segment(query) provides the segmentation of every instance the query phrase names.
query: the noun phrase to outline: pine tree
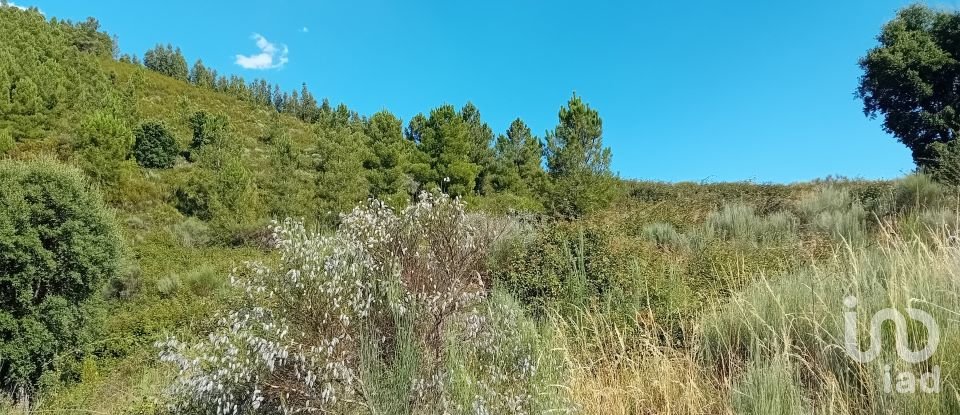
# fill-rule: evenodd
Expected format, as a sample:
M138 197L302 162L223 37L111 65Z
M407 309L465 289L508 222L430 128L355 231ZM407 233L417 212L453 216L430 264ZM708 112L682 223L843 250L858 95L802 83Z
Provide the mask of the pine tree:
M460 113L451 105L444 105L431 111L429 118L414 117L408 130L415 140L419 142L419 147L429 158L435 184L450 194L456 196L473 194L477 186L477 179L483 167L474 162L477 153L475 132Z
M11 96L15 112L26 115L38 113L42 107L42 101L39 89L36 83L28 76L17 81L14 86Z
M375 113L367 122L365 131L371 155L364 166L367 170L372 196L391 202L407 199L408 194L411 189L408 176L411 152L413 148L413 143L403 139L402 122L390 112L385 110Z
M279 85L275 85L272 95L272 103L277 112L284 112L285 100L284 102L285 96L281 91Z
M144 66L149 69L174 78L185 81L189 81L189 73L186 60L182 54L180 48L175 49L169 44L165 46L158 44L154 48L147 51L144 57Z
M482 121L481 115L478 108L469 101L462 109L460 113L467 126L470 145L469 156L470 162L480 167L477 177L474 191L479 194L487 194L492 192L491 176L494 165L494 155L491 147L494 137L492 130L489 125Z
M318 117L317 110L318 112L317 101L307 88L307 84L303 83L301 88L300 97L300 111L297 116L302 120L306 122L312 123L316 121Z
M215 82L216 76L202 64L202 60L198 59L194 64L189 75L189 81L196 86L207 88L213 88Z
M613 175L610 169L611 151L602 144L602 121L597 111L592 109L574 93L567 106L561 108L558 115L559 122L555 129L547 134L545 154L550 178L553 179L551 201L555 213L572 216L578 216L607 205L612 197Z
M314 156L317 171L316 188L322 215L331 223L335 222L338 215L351 209L370 195L370 185L365 174L357 174L364 171L364 161L370 157L369 152L365 145L365 137L363 132L349 128L334 128L332 129L320 129Z
M543 146L540 140L532 135L531 129L519 118L512 122L506 134L498 136L494 149L496 158L493 185L496 191L513 193L519 195L533 195L543 191L545 175L542 165Z

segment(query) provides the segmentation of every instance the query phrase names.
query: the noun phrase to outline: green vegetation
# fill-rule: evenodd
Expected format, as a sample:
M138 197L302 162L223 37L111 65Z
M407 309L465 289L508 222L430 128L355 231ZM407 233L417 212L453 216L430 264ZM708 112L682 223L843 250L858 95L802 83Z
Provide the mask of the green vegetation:
M118 275L122 243L112 214L103 204L98 192L91 190L81 172L50 160L0 163L0 187L5 189L0 199L0 295L0 354L0 388L25 393L31 392L48 370L69 371L77 358L90 348L93 332L92 323L98 316L99 293L105 282Z
M159 45L139 57L116 55L113 42L93 18L76 25L5 5L0 10L0 99L0 344L0 411L159 414L326 412L331 413L831 413L955 413L960 406L955 394L885 394L884 364L898 371L939 367L943 391L955 390L960 332L956 319L960 204L956 200L960 154L954 137L951 42L957 14L910 6L884 28L879 46L862 59L861 95L868 115L883 114L886 128L912 149L921 172L893 181L825 180L787 185L743 183L664 183L621 180L611 170L600 113L575 94L560 108L556 126L540 138L518 117L502 134L490 128L475 105L442 105L404 121L386 110L367 116L315 97L305 84L290 93L266 82L219 74L197 59L191 67L179 48ZM843 299L857 296L862 326L879 308L923 308L941 324L940 350L926 364L911 368L897 360L892 341L884 340L881 358L858 364L844 354ZM906 329L912 345L930 336L915 323Z
M179 153L178 144L163 124L153 122L149 122L141 125L136 132L136 137L133 152L133 156L142 167L149 168L169 168L173 166L175 160Z

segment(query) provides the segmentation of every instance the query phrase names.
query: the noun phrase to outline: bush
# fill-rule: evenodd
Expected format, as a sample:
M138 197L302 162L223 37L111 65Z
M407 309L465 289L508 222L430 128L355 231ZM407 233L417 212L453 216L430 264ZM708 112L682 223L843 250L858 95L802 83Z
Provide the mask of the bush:
M204 111L198 111L191 116L189 121L193 134L190 147L192 151L196 151L210 145L221 145L226 137L229 122L226 116L222 114L210 115ZM191 154L191 159L196 159L195 155Z
M443 412L450 396L443 397L446 375L441 364L448 353L444 345L443 329L467 315L485 297L486 253L493 235L471 226L461 203L447 198L426 197L398 213L376 201L345 216L335 236L324 236L306 230L302 224L289 220L275 227L274 240L280 252L280 265L275 268L254 262L247 270L230 278L245 296L246 307L234 310L220 318L219 330L193 345L170 339L160 343L162 360L177 364L179 371L171 388L171 410L178 413L267 412L304 412L307 407L322 412L353 412L378 403L371 389L386 383L403 395L393 403L407 403L413 412ZM385 375L400 367L400 377L383 379ZM372 380L371 372L381 376Z
M235 235L245 233L258 226L261 209L259 201L259 192L252 173L237 156L231 156L222 161L218 169L214 171L199 169L186 182L175 190L174 201L176 207L181 213L209 222L215 234L223 241L235 240Z
M104 283L117 275L121 250L121 240L112 215L102 202L98 193L89 187L81 174L73 169L52 161L41 160L26 162L0 161L0 250L0 388L27 387L37 382L45 371L57 368L60 361L66 362L82 353L92 318L91 312Z
M852 198L848 190L832 185L828 185L808 194L799 201L797 206L805 223L811 230L825 234L836 240L841 240L852 243L857 243L865 240L867 212L861 204Z
M796 236L794 218L783 212L779 212L766 216L760 216L756 214L753 207L740 203L728 203L719 211L710 213L706 219L702 235L706 240L717 239L734 242L741 245L756 246L762 244L791 242Z
M682 249L686 247L686 238L676 230L672 224L659 222L644 226L641 232L643 237L653 242L659 247L667 249Z
M165 276L157 280L156 285L157 291L161 297L167 298L176 294L181 285L179 274L170 274L172 275Z
M960 141L955 139L945 143L939 142L935 142L929 145L934 158L925 167L923 171L939 183L950 186L960 186Z
M141 125L135 134L135 142L133 150L133 154L138 163L142 166L148 168L168 168L172 167L179 152L179 148L175 139L163 124L155 122L149 122Z
M203 264L187 272L180 280L194 295L201 296L206 296L215 292L224 285L225 279L217 270L208 264Z
M496 269L495 281L522 303L539 312L551 308L565 306L581 306L598 302L610 293L625 290L622 280L624 264L610 249L611 237L605 230L593 227L583 227L579 224L554 223L539 228L534 237L503 266Z
M894 188L894 195L897 207L902 211L922 210L928 208L934 208L939 206L945 198L946 190L942 185L936 182L928 175L919 173L907 176L897 181Z
M11 151L16 146L16 142L11 134L8 130L4 129L0 129L0 155L3 155Z
M101 184L115 184L119 178L122 164L127 158L133 145L134 138L133 133L127 125L119 118L108 112L96 112L86 118L81 124L76 138L73 143L75 154L78 158L78 163L88 175Z
M196 248L206 246L210 241L211 236L209 226L202 221L194 217L187 217L182 221L174 225L169 228L171 233L181 246L188 248Z

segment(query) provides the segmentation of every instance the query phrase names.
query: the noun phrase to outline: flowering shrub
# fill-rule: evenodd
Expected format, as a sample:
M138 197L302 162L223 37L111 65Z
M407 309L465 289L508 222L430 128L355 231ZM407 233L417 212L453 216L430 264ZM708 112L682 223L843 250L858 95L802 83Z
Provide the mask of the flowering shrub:
M449 397L453 378L445 367L451 356L449 332L456 330L464 341L476 340L478 346L492 354L490 344L508 336L504 333L494 334L490 330L511 326L476 318L487 295L487 251L499 233L490 227L478 226L459 200L423 194L418 202L398 212L375 200L341 217L341 227L329 237L308 230L299 222L288 220L273 226L274 244L281 254L278 266L255 262L231 276L231 284L243 292L244 306L219 318L219 330L193 345L171 338L159 343L162 360L176 365L180 370L170 390L170 409L178 413L299 413L372 411L388 405L403 411L450 411L462 399ZM500 357L512 359L510 372L528 377L536 372L528 348L513 347ZM474 329L464 330L464 321L476 321ZM511 406L522 407L523 398ZM470 356L483 357L482 353L471 352Z

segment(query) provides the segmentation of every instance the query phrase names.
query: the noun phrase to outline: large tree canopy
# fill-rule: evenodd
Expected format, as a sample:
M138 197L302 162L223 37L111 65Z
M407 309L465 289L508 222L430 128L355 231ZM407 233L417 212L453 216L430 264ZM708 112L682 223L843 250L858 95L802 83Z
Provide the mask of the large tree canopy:
M105 282L117 273L121 249L121 240L112 215L96 191L90 189L81 173L72 168L50 161L21 162L2 160L0 166L0 229L0 358L0 390L28 386L38 380L44 371L56 367L57 357L65 357L81 352L91 318L89 308Z
M895 136L911 150L915 161L921 168L934 163L935 156L931 144L938 142L945 143L955 139L960 128L960 117L957 112L960 101L960 65L956 59L960 54L960 13L934 10L922 5L912 5L900 11L895 18L886 24L878 37L879 45L868 52L859 62L863 72L856 95L863 100L865 114L871 117L882 115L884 129Z

